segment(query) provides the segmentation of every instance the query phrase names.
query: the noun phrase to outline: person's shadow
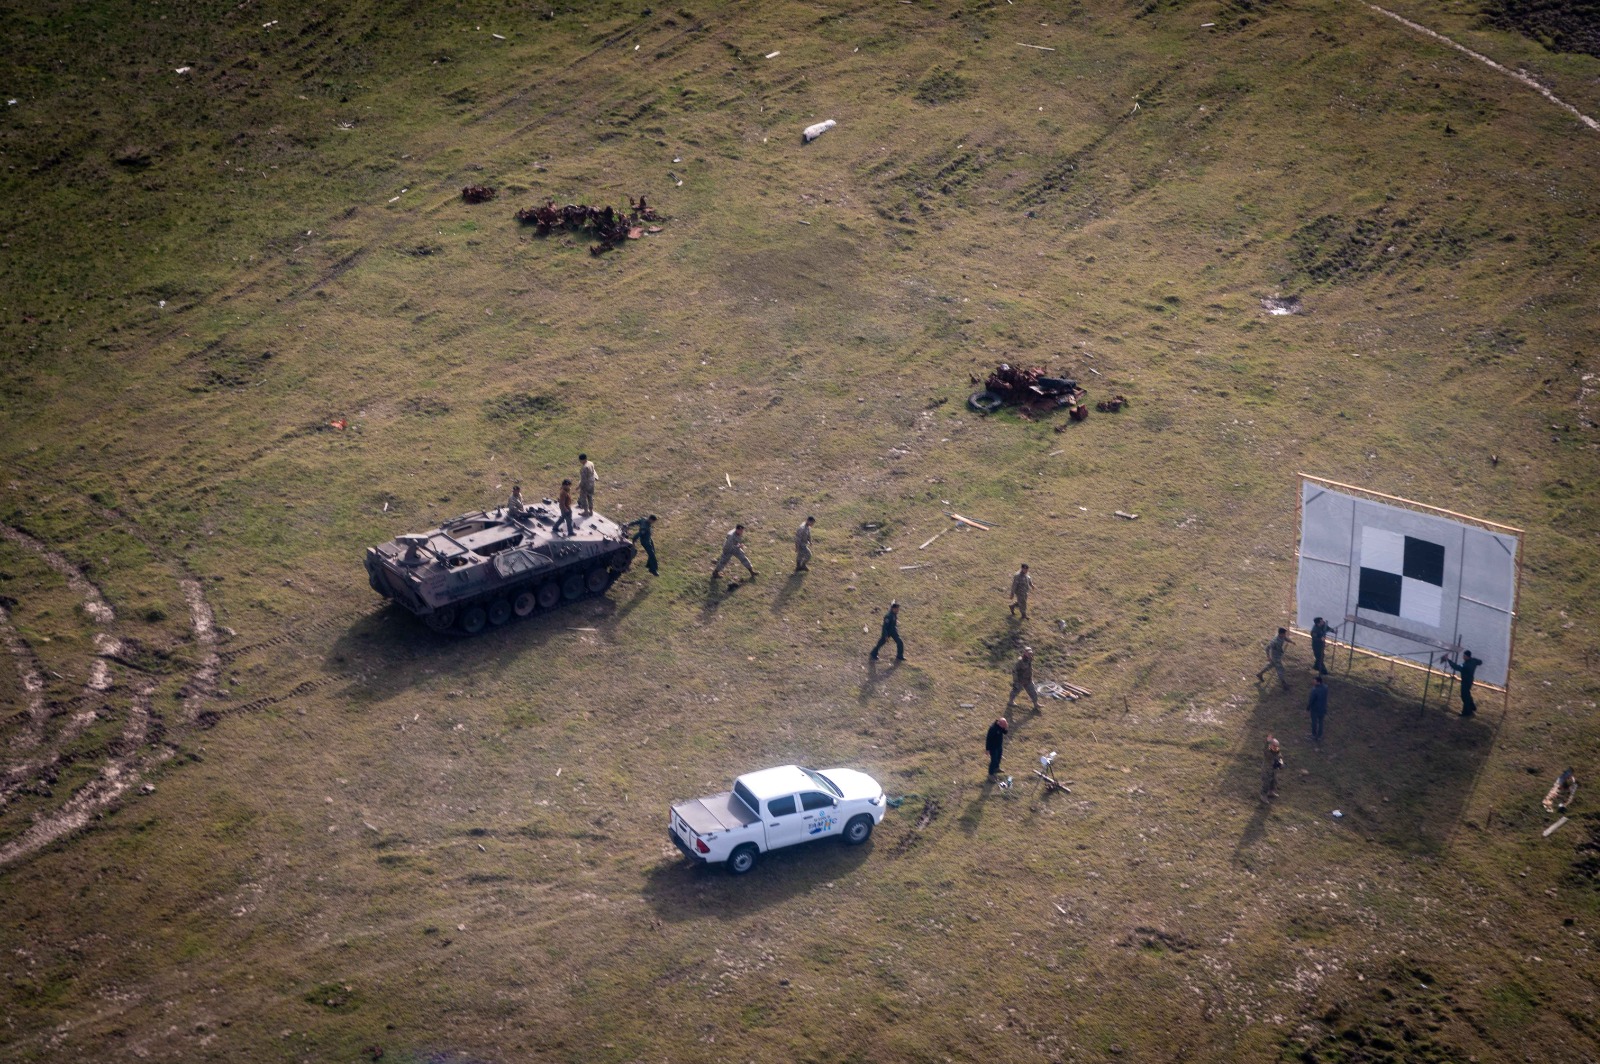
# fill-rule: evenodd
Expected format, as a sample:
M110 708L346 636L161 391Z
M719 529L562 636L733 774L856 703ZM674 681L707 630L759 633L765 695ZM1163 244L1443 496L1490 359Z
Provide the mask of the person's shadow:
M773 613L781 614L786 608L789 602L796 592L804 585L805 572L793 572L778 591L771 608Z
M858 703L864 706L869 703L878 692L883 683L888 680L903 662L897 661L882 663L877 659L868 657L866 679L862 682L858 695Z

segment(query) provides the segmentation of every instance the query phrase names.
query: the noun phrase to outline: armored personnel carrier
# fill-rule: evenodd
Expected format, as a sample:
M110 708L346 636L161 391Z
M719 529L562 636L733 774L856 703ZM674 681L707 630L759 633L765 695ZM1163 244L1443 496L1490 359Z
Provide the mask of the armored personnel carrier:
M595 513L576 520L574 535L554 531L560 510L547 499L514 511L510 507L461 515L425 533L402 535L367 550L365 562L372 588L419 616L433 629L470 634L583 597L603 593L630 565L636 549L617 523Z

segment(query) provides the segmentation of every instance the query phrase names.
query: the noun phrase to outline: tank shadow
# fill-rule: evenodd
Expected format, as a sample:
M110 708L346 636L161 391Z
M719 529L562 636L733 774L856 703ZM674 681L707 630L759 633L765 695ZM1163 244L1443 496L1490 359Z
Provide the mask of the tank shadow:
M575 623L584 623L583 603L572 603L469 636L434 632L403 608L392 604L360 618L341 633L329 649L324 663L327 671L349 679L343 695L357 702L379 702L443 676L469 676L492 670L526 654L539 652L554 634Z
M859 869L877 847L873 840L858 846L848 846L835 837L785 848L761 855L755 869L743 876L731 876L722 865L703 865L685 858L664 859L646 873L642 893L660 918L667 922L734 918L795 900Z
M1438 854L1449 845L1493 746L1494 727L1481 718L1463 719L1433 699L1424 710L1420 690L1398 682L1393 686L1359 673L1329 677L1330 698L1322 741L1311 740L1305 704L1310 683L1297 683L1289 693L1282 693L1275 682L1263 685L1241 744L1227 762L1216 789L1256 808L1235 852L1242 857L1269 834L1270 807L1259 802L1262 745L1269 733L1279 738L1285 765L1279 772L1276 805L1328 819L1335 808L1342 814L1337 820L1371 841L1409 853Z

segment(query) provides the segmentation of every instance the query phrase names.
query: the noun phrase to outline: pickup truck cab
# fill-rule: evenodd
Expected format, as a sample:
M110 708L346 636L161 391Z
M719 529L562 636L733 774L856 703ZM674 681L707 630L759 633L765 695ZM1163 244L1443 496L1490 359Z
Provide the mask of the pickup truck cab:
M736 778L732 790L672 805L669 833L675 845L691 859L707 864L726 862L729 872L738 876L752 870L762 852L836 835L852 846L866 842L886 811L883 787L863 772L841 768L815 770L789 765L749 773Z

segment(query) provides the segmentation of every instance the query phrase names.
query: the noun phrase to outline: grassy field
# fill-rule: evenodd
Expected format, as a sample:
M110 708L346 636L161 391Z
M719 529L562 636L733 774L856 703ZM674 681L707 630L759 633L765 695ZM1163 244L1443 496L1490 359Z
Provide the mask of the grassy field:
M1596 810L1600 302L1600 133L1520 82L1361 3L992 0L303 6L49 2L9 12L0 69L0 643L0 1060L501 1061L1576 1061L1600 1059L1600 815ZM1527 529L1512 693L1464 722L1406 670L1340 657L1323 747L1304 738L1305 643L1290 648L1292 692L1255 684L1263 640L1290 619L1300 470ZM598 508L622 520L658 512L659 579L637 567L605 597L469 639L439 637L371 593L360 559L368 545L575 475L579 450L599 464ZM667 803L725 787L736 772L788 762L862 767L903 800L865 847L785 850L742 879L688 867L665 838ZM1600 57L1552 51L1582 18L1520 24L1467 3L1386 8L1532 78L1583 115L1600 116ZM1006 771L1056 748L1070 795L985 787L982 744L1024 642L1038 649L1038 672L1094 691L1019 721ZM1000 361L1048 367L1131 404L1081 423L969 412L966 395ZM539 235L512 215L546 200L622 206L645 195L661 229L599 256L582 234ZM708 583L723 531L745 521L758 579ZM1567 824L1548 837L1539 798L1569 763L1585 786ZM879 613L898 598L909 661L868 666ZM1277 804L1257 801L1258 750L1273 731L1288 759ZM1037 577L1030 621L1008 618L1004 587L1021 560ZM817 514L813 572L790 577L790 535ZM994 524L942 535L950 508ZM803 146L800 129L828 117L838 128ZM463 203L465 184L499 189L489 204Z

